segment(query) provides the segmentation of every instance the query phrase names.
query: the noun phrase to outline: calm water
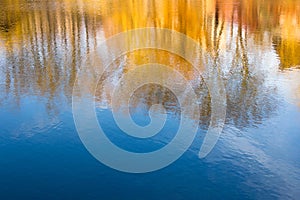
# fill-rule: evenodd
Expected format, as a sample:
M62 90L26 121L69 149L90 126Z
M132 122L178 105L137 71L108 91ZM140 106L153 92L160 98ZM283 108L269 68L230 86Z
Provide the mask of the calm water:
M242 0L145 1L115 0L110 1L90 0L0 0L0 199L27 198L32 199L184 199L296 199L300 196L300 1ZM198 159L198 153L208 128L211 114L210 97L207 86L196 77L194 68L182 58L169 52L155 49L143 49L129 52L117 58L106 70L98 84L95 95L95 108L99 122L112 142L125 149L135 152L149 152L163 147L174 137L180 121L180 106L172 91L158 85L145 85L137 90L129 103L131 116L137 124L147 125L150 119L148 113L150 106L159 103L164 106L168 115L165 126L158 135L145 140L129 137L120 130L114 121L112 110L112 90L122 75L142 64L155 62L167 65L181 73L193 86L197 94L201 118L191 119L200 125L194 142L185 154L171 165L161 170L144 174L132 174L120 172L103 165L88 152L77 134L72 113L72 90L77 73L87 58L92 55L107 38L124 31L144 27L168 28L185 34L197 41L205 54L210 54L214 62L206 68L216 67L225 84L227 95L227 108L226 123L220 139L211 153L203 159ZM157 41L157 36L141 35L125 38L129 45L150 40ZM172 47L190 53L189 47L183 42L172 38ZM120 98L115 103L121 109L128 100ZM90 82L96 81L92 70L85 81ZM172 80L172 75L162 74L162 81ZM134 78L133 82L143 78L143 74ZM93 94L88 89L84 96ZM156 73L150 69L147 74ZM183 107L192 103L187 101Z

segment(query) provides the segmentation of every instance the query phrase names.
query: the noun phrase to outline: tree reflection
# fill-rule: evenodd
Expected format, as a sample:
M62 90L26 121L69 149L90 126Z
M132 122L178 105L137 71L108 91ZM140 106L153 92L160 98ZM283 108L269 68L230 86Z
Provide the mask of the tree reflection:
M266 59L261 52L267 49L271 49L273 45L281 63L281 68L289 68L300 64L300 37L300 21L298 1L286 1L284 5L280 0L273 1L243 0L227 0L177 1L173 0L163 1L158 0L130 1L91 1L79 0L75 2L66 0L34 2L28 2L24 0L5 0L0 3L0 44L2 50L0 56L1 78L6 82L0 86L2 97L12 96L17 104L23 96L34 95L45 97L48 101L48 110L55 110L59 101L70 100L73 84L82 60L96 50L100 42L113 35L126 30L143 27L153 27L168 28L184 33L198 42L204 50L213 56L214 62L212 67L216 67L226 82L228 97L228 120L240 127L252 125L271 115L277 105L275 90L265 84L266 73L261 70L263 63L255 61ZM154 61L169 65L177 69L193 83L201 101L201 124L208 125L210 113L210 100L209 93L203 81L195 81L192 67L182 59L169 53L156 50L143 50L129 53L115 62L106 77L117 77L139 64ZM148 95L161 93L160 101L174 113L180 112L176 102L169 92L157 87L148 87L140 90L140 96L148 107L158 100ZM109 102L111 89L97 91L97 98L99 102ZM176 41L177 48L186 48L184 41ZM132 100L133 105L140 105L138 100ZM140 37L141 41L152 38ZM88 81L94 81L92 74Z

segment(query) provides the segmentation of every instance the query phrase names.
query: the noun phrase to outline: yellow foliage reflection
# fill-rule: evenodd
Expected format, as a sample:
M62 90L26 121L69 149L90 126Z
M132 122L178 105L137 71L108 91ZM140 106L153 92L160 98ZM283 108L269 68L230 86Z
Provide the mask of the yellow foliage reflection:
M254 68L262 68L264 64L256 62L269 58L263 56L262 51L274 48L282 69L293 67L300 65L300 0L280 0L270 1L248 0L144 0L46 0L37 2L22 0L3 0L0 4L0 76L5 82L0 88L6 95L13 94L17 102L23 94L30 94L46 96L49 101L49 107L55 107L55 100L61 93L70 100L74 80L81 63L91 52L95 51L101 42L112 35L135 28L152 27L166 28L175 30L185 34L197 41L205 51L212 55L214 60L213 67L218 67L220 72L228 82L227 91L234 91L234 96L228 96L230 114L232 118L236 118L236 123L248 123L251 117L261 118L262 113L267 114L274 110L275 105L270 103L273 97L266 96L267 91L262 86L264 82L264 74L254 73ZM180 58L169 53L156 50L142 50L129 53L114 63L117 69L124 62L123 73L135 66L151 60L174 67L190 80L195 79L194 74L191 66ZM252 105L255 99L265 99L261 102L266 104L263 111ZM202 116L209 116L209 96L206 90L206 101ZM104 95L105 91L98 91L99 101L103 100L102 95L109 99L109 93ZM182 41L175 41L177 48L187 48ZM142 41L150 38L142 36L136 40ZM128 38L128 43L135 42L132 38ZM202 86L197 86L199 90L204 90ZM88 81L94 81L91 76ZM240 114L242 120L237 120ZM148 88L145 93L149 92Z

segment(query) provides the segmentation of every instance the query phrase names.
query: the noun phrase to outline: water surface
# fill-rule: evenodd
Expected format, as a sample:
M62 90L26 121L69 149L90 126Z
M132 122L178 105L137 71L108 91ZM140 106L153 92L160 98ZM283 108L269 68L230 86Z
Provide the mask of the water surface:
M85 0L1 0L0 5L0 194L1 199L27 198L58 199L72 198L87 199L200 199L295 199L300 196L300 146L300 26L300 0L275 1L241 0L147 1L115 0L111 1ZM112 113L112 91L123 74L143 64L156 62L167 65L181 73L193 86L198 96L200 118L189 119L198 122L199 128L193 144L181 158L162 170L145 174L130 174L119 172L100 163L87 151L79 138L73 120L71 98L76 75L85 59L97 52L102 42L114 35L127 30L146 27L168 28L185 34L199 43L205 55L210 55L214 62L205 68L217 68L225 84L227 95L227 108L226 123L220 139L211 153L205 159L198 159L198 153L209 124L211 113L210 93L204 82L196 76L193 67L181 57L166 51L154 49L146 49L131 51L119 57L107 69L98 84L95 96L97 117L112 142L125 149L136 152L149 152L163 147L174 137L180 121L180 106L172 91L158 85L145 85L137 90L130 101L130 110L133 120L140 125L147 125L150 119L148 113L150 106L159 103L164 106L168 115L165 126L157 136L144 140L129 137L120 130L114 121ZM148 40L158 40L145 34L135 38L127 37L128 46ZM183 42L171 37L173 48L183 49L188 55L191 49ZM117 103L120 108L128 103L126 99L118 99ZM172 76L163 73L162 81L172 80ZM92 70L86 81L96 81ZM94 94L89 89L85 95ZM194 58L201 61L200 54ZM143 78L141 74L136 80Z

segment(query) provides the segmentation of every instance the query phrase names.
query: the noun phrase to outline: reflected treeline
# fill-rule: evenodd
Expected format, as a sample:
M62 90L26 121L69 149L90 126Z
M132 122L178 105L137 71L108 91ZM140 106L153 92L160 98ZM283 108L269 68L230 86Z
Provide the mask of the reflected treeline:
M198 42L204 50L213 57L212 67L217 69L226 82L226 88L228 92L228 119L237 125L243 127L260 121L270 115L276 107L276 90L265 84L266 74L263 60L271 58L265 56L264 52L276 50L282 69L300 65L299 47L300 23L300 13L299 1L288 0L283 2L279 0L272 1L246 0L215 0L175 1L145 0L141 1L123 0L102 1L96 0L89 1L85 0L45 0L41 1L11 0L1 0L0 5L0 75L3 82L0 86L2 100L12 95L18 103L23 96L30 95L44 96L48 99L49 109L55 109L59 101L71 100L72 89L77 72L83 60L99 47L100 42L117 33L135 28L148 27L156 27L173 29L189 36ZM107 74L108 80L119 77L136 65L154 61L174 67L192 82L199 95L203 124L208 124L210 113L210 100L209 93L203 81L195 80L193 68L181 58L172 54L155 50L142 50L129 53L113 63L112 70ZM160 99L164 105L173 105L169 108L175 112L179 111L168 92L164 92L161 88L148 86L140 90L144 95L143 103L149 106L155 101ZM110 102L110 95L114 81L108 81L108 86L97 91L97 98L99 102ZM178 41L174 43L175 48L182 48L189 52L183 41ZM143 36L134 40L142 41L156 38L149 38ZM159 93L159 99L149 97ZM140 102L132 101L133 104L140 105ZM86 81L94 81L92 78Z

